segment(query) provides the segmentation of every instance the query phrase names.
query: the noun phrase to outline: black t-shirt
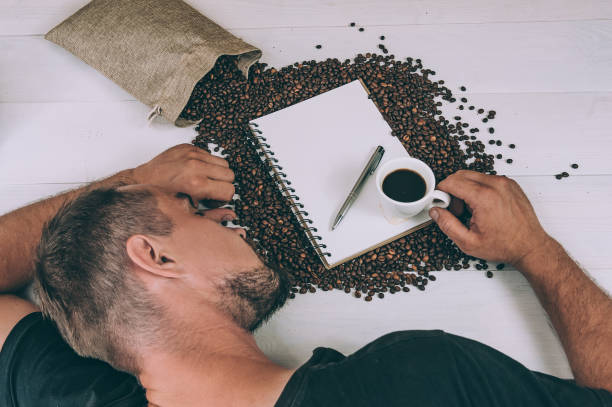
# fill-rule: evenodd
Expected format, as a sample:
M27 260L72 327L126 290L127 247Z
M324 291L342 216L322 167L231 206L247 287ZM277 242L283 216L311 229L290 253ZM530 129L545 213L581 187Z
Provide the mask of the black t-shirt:
M604 390L596 390L577 386L574 382L531 371L512 359L483 344L439 331L405 331L388 334L374 341L347 357L330 348L315 348L312 358L295 372L274 407L347 406L415 406L420 407L481 406L601 406L612 407L612 395ZM114 370L103 362L79 357L66 345L52 323L43 319L40 313L33 313L22 319L12 331L0 353L0 406L15 407L119 407L146 406L145 392L134 377Z

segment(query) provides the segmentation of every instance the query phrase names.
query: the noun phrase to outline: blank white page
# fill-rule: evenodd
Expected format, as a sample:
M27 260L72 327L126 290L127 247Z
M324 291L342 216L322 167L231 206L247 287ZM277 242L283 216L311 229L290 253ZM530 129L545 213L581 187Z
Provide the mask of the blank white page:
M385 153L379 166L393 158L409 156L399 140L391 134L391 130L374 103L368 98L368 94L361 81L357 80L294 105L252 121L261 132L286 176L308 215L322 240L316 243L327 245L321 251L331 253L322 260L327 268L333 267L370 250L404 235L430 219L426 211L414 217L397 224L390 223L384 216L380 205L375 183L375 174L369 177L359 196L337 228L332 231L331 226L338 211L377 146L384 146Z

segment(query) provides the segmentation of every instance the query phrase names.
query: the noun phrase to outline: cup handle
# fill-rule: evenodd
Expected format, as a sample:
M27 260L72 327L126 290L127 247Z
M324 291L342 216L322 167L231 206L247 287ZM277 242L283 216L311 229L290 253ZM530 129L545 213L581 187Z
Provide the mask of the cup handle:
M449 206L451 200L451 196L447 193L439 190L434 190L432 194L432 200L430 204L429 205L429 209L433 207L446 208ZM436 200L441 201L439 202L435 202Z

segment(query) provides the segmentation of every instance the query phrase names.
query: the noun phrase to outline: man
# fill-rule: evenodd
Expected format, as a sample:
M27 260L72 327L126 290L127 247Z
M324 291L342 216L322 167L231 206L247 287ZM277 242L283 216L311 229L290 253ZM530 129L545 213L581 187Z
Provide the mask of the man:
M204 199L227 201L233 196L233 174L225 161L185 144L166 151L148 163L87 187L23 208L0 218L0 288L8 292L29 282L35 271L42 310L55 320L64 339L81 355L99 358L132 375L119 372L103 362L77 356L61 338L53 323L42 319L35 306L12 295L0 297L0 340L5 342L0 357L0 403L10 406L181 406L503 406L612 406L612 302L543 230L519 185L508 179L463 170L441 182L438 187L464 201L472 214L470 228L463 226L451 212L435 208L430 213L441 229L467 254L513 264L527 277L551 318L566 351L576 382L533 372L486 345L438 331L409 331L387 334L347 357L331 349L317 348L309 361L295 371L278 366L263 355L250 332L282 304L288 291L285 273L264 264L244 238L244 230L227 228L219 222L236 217L231 210L222 208L200 211L191 203Z

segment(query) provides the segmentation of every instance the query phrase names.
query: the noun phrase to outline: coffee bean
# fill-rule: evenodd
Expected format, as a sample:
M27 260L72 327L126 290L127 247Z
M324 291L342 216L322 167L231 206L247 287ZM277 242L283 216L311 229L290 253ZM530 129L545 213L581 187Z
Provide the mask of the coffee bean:
M513 163L513 159L508 159L505 161L509 164L512 164Z
M484 109L480 108L479 108L477 112L480 114L484 113Z
M473 106L469 106L469 110L473 110L476 108Z
M463 103L467 103L468 99L467 101L467 98L463 97L465 98L461 98L461 100Z
M385 298L384 297L384 294L381 292L382 293L378 293L378 297L381 299Z
M493 134L495 132L494 128L490 127L488 130L490 134Z
M349 25L352 27L355 27L356 23L355 22L351 22Z
M320 49L322 48L322 45L318 44L320 45L316 45L315 48Z
M385 40L385 36L383 34L381 37L380 35L380 40Z
M493 276L493 272L489 270L486 273L486 277L488 278L492 278Z
M559 180L563 178L563 175L561 174L556 174L555 177L558 181Z
M487 119L486 117L482 119L483 124L484 123L487 123L488 121L488 117Z
M372 296L369 295L365 297L365 301L369 302L372 301Z
M462 91L466 91L466 87L465 86L461 86L460 89Z
M455 115L454 120L459 121L461 120L461 117L460 116L456 116Z
M497 154L496 157L497 159L501 159L502 158L502 154Z
M464 106L463 105L459 105L458 108L459 110L463 110L464 108Z
M514 149L516 147L515 144L509 144L509 148Z
M362 27L358 29L358 31L363 32L365 29Z
M569 177L569 173L565 172L563 172L561 173L562 177Z
M571 164L571 168L575 169L579 168L579 165L575 163L573 164Z
M496 265L496 269L499 270L500 270L504 269L505 265L504 263L500 263Z
M214 68L197 84L181 117L198 122L195 145L207 151L209 142L221 147L235 176L236 199L230 202L239 218L233 223L249 228L247 239L258 242L256 251L269 263L287 270L292 294L334 290L353 291L356 298L369 297L382 293L409 292L409 285L424 291L425 281L434 282L429 270L462 269L470 257L463 253L433 224L329 270L325 269L270 172L271 168L258 155L258 145L246 125L251 120L284 108L360 78L364 81L374 101L392 130L392 135L398 139L410 155L426 162L432 169L438 182L460 169L469 169L485 173L494 173L494 157L487 153L483 142L465 134L469 126L472 135L476 128L463 121L454 125L441 114L442 103L456 103L450 90L444 87L444 80L432 81L428 78L434 71L424 68L420 59L395 60L395 56L364 53L351 60L302 61L279 69L258 62L251 66L247 80L236 65L235 58L224 56L220 58Z
M501 140L497 140L496 143L497 146L501 146L502 144Z
M487 142L491 145L497 144L496 143L496 141L492 139Z

